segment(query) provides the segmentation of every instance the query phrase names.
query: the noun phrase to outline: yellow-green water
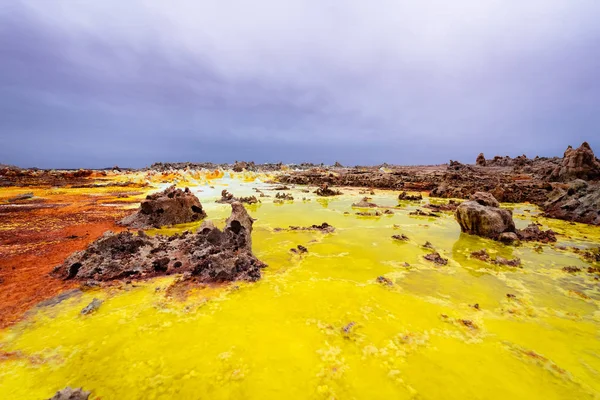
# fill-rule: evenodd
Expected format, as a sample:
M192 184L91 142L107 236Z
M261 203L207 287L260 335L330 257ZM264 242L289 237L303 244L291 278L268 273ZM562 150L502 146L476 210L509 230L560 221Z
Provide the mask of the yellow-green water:
M578 255L545 244L540 253L531 245L511 247L461 233L450 212L438 219L408 216L415 203L405 203L390 216L360 217L350 205L362 197L357 190L346 190L346 195L326 200L292 189L296 201L273 205L273 196L247 208L256 220L253 241L255 254L269 265L259 282L197 288L185 299L169 297L167 290L175 276L77 294L53 306L37 307L24 322L0 333L0 351L14 355L0 360L0 399L44 399L67 385L93 391L92 398L115 399L571 399L600 398L600 323L598 282L586 273L568 274L560 270L566 265L588 266ZM564 234L557 243L589 247L598 243L599 228L538 219ZM229 215L229 206L211 202L223 186L213 183L215 190L202 185L199 195L211 219L221 222ZM521 257L523 269L494 267L469 257L470 251L484 249L507 258ZM273 231L274 227L320 224L324 221L336 227L335 233ZM420 246L428 240L450 262L440 268L422 258L428 251ZM533 206L515 206L517 225L524 226L536 215ZM248 195L255 184L223 179L236 195ZM378 205L397 206L396 193L379 191L372 199ZM83 317L79 311L95 297L105 301L96 313ZM301 257L288 251L300 243L310 251ZM404 232L411 241L398 244L390 236ZM392 286L376 282L381 275L393 281ZM193 224L163 232L194 228Z

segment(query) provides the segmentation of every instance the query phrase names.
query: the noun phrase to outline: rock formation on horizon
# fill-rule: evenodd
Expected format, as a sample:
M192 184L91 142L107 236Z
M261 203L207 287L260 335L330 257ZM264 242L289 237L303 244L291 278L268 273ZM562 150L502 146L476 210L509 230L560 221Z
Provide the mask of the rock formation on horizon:
M575 179L592 180L596 180L600 179L600 163L596 158L590 146L587 142L583 142L579 148L573 149L570 145L565 152L561 166L556 168L552 173L551 178L552 180L561 181L570 181Z
M483 153L480 153L477 157L476 161L476 165L482 166L486 166L486 161L485 157Z

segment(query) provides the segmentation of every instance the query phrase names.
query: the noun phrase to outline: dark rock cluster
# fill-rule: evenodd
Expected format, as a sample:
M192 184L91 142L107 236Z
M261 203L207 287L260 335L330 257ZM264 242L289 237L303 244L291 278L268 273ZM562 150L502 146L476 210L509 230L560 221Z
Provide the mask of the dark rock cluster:
M128 231L116 234L108 231L85 250L74 253L61 265L55 268L52 275L66 280L73 279L85 281L110 281L118 279L141 279L175 273L183 273L201 282L218 282L240 280L256 281L261 277L261 271L266 265L255 257L252 252L251 236L253 221L241 203L232 203L232 215L227 219L225 228L222 232L209 221L204 222L196 233L186 232L171 236L148 236L141 231L136 234Z

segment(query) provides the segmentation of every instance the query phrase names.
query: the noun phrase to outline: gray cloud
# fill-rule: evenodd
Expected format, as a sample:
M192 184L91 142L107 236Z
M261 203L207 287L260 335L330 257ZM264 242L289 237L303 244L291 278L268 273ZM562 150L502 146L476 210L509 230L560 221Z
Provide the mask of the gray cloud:
M478 151L493 154L559 155L567 145L587 140L600 152L600 25L600 3L589 0L531 0L527 2L480 0L405 2L318 1L230 0L219 2L174 1L39 2L31 0L0 8L0 162L43 167L101 167L111 165L143 166L157 160L226 161L249 158L258 161L339 161L350 164L388 162L405 164L446 162L449 158L472 162Z

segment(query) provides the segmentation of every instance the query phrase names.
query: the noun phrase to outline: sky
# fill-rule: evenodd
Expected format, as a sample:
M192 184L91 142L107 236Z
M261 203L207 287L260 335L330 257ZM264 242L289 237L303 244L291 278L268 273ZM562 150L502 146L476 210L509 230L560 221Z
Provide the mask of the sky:
M596 0L303 0L158 0L154 1L132 0L14 0L0 5L0 163L45 168L142 167L158 161L232 162L238 159L259 162L340 162L345 165L390 163L407 165L444 163L451 159L472 163L481 151L489 158L495 155L561 156L568 145L577 146L585 140L600 154L600 3Z

